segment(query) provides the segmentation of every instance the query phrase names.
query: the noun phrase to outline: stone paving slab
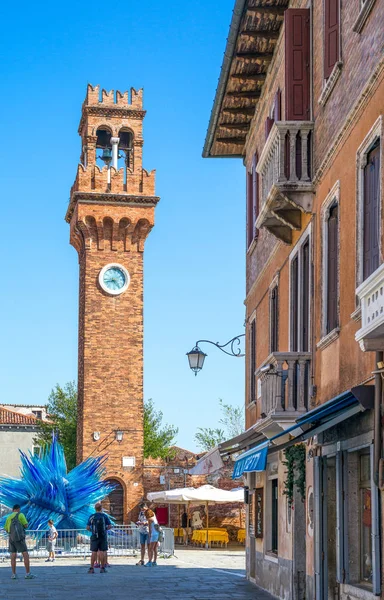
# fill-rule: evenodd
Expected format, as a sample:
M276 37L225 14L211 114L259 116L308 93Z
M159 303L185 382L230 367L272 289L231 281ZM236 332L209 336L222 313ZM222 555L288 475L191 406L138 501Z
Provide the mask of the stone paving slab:
M21 562L17 563L18 580L10 580L11 573L9 560L0 564L0 600L185 600L272 600L273 597L246 581L244 568L245 556L243 551L219 550L199 550L177 549L174 557L167 559L159 559L157 568L146 568L134 566L138 558L123 558L111 559L112 566L105 575L96 570L94 575L87 574L88 563L81 559L58 558L54 564L48 564L40 559L31 559L31 570L36 576L36 580L24 580L25 571Z

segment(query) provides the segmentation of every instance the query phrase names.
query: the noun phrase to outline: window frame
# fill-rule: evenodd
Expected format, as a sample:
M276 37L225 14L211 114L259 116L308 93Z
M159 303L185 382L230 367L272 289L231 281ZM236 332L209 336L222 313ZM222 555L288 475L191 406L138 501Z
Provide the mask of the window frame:
M256 357L257 331L256 326L256 311L254 311L251 316L249 320L249 378L248 405L252 405L256 403L257 399L257 391L256 370L257 366ZM254 344L253 341L253 331L254 333ZM254 394L251 394L253 390Z
M340 330L340 237L340 182L338 179L333 186L323 203L321 211L322 243L322 291L321 298L322 302L321 319L321 337L320 341L317 345L318 349L326 346L337 337ZM336 204L339 210L338 217L338 235L337 280L338 292L337 311L337 326L328 332L328 223L331 210Z
M278 352L279 340L279 281L278 277L275 277L272 282L269 289L269 349L270 353ZM273 296L275 291L277 296L276 300ZM274 312L276 309L276 315Z
M312 342L311 328L312 326L312 294L313 274L312 261L313 257L312 238L312 222L307 227L289 256L289 347L289 352L311 352ZM308 256L309 266L308 291L308 349L303 350L302 323L303 319L302 314L303 282L303 262L302 249L307 242L308 244L309 252ZM297 348L293 349L293 326L294 322L292 310L292 297L293 292L292 285L292 264L297 257L298 265L298 289L297 302L298 306L297 313Z
M381 115L373 125L361 144L357 151L356 160L356 241L357 245L356 250L356 289L364 280L363 274L364 254L364 203L365 199L364 188L365 179L364 178L364 171L367 164L367 157L377 139L380 139L380 166L379 181L380 189L379 191L380 199L382 194L381 183L383 163L383 145L384 140L383 119ZM382 202L379 200L379 230L378 234L379 238L379 252L381 257L382 251ZM356 309L359 309L359 301L356 296Z

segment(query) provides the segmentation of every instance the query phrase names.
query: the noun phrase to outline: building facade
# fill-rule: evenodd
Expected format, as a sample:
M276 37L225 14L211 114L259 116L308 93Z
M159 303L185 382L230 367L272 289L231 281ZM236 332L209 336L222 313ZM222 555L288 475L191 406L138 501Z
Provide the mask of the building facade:
M72 187L66 219L70 226L70 241L79 254L79 343L78 390L78 430L77 449L79 462L90 456L107 455L107 477L116 487L108 502L108 508L118 521L129 521L143 495L143 262L145 241L154 223L154 210L159 199L155 194L155 171L147 172L142 165L143 131L144 110L141 90L107 92L89 84L80 122L81 154L76 179Z
M45 406L5 404L0 404L0 444L2 451L0 454L0 475L19 478L21 464L20 455L20 450L26 454L39 454L40 448L37 442L35 441L38 433L38 420L47 418Z
M382 533L381 520L382 454L382 382L384 339L383 220L384 6L377 0L323 0L316 2L293 0L237 0L203 153L207 157L240 157L245 164L247 216L246 233L246 426L260 433L262 439L237 460L237 475L242 474L249 489L247 537L247 578L283 599L372 599L382 593Z

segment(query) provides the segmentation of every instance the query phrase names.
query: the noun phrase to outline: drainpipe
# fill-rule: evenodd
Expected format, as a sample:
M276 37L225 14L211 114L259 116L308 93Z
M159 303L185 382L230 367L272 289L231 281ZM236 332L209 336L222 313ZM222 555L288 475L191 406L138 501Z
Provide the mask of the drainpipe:
M379 487L379 470L381 455L381 407L383 387L382 384L382 376L380 372L375 372L375 385L374 408L374 479L375 485ZM383 351L375 353L375 358L376 363L375 367L375 371L378 367L378 363L383 362Z

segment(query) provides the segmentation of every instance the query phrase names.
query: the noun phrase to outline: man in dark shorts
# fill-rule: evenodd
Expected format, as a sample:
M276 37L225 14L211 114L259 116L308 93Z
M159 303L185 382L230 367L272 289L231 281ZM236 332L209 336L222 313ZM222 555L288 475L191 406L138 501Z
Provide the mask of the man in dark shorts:
M12 579L16 579L16 563L17 553L22 553L24 564L26 572L25 579L33 579L36 577L30 573L30 567L29 556L25 539L25 531L28 525L25 515L20 512L20 505L17 504L13 506L13 512L7 517L4 528L9 535L9 551L11 555Z
M101 568L100 569L100 573L106 573L105 567L106 559L106 553L108 549L107 531L112 527L111 522L107 515L102 512L102 507L101 503L96 503L95 508L96 512L89 518L87 525L87 530L91 532L91 540L90 544L91 554L91 565L87 573L94 573L94 564L97 559L98 552L99 552Z

